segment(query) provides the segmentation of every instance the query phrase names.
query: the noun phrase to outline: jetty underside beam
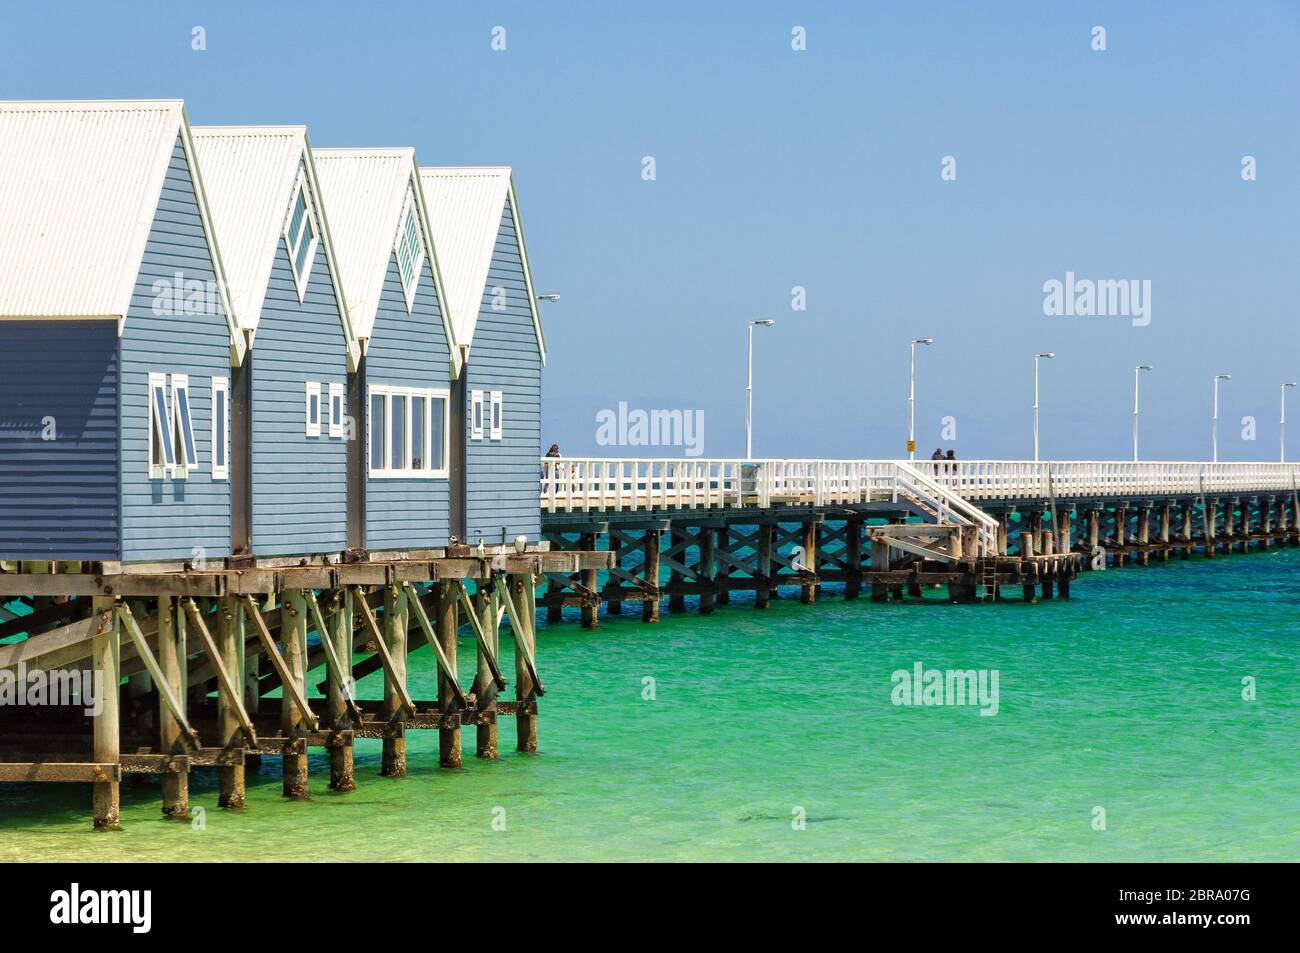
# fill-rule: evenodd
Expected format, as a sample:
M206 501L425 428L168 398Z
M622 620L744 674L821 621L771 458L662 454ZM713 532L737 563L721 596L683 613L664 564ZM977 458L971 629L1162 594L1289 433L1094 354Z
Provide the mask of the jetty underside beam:
M159 777L165 817L189 818L188 775L194 769L218 770L218 807L244 808L246 770L256 770L264 755L284 758L284 796L297 799L308 795L308 749L325 748L330 754L330 787L343 792L356 788L352 749L358 738L383 740L380 774L399 776L406 771L405 732L427 728L440 732L440 764L459 768L461 726L476 727L478 757L496 758L498 718L517 718L520 751L537 750L537 701L544 693L536 651L535 604L537 586L551 573L582 577L610 567L610 553L569 549L564 552L537 551L321 565L193 569L43 562L0 565L0 632L22 640L0 645L0 672L13 682L37 674L46 683L103 684L102 693L60 697L65 704L10 706L0 712L0 782L89 783L94 789L94 825L107 830L119 826L119 786L125 773ZM426 700L411 695L407 679L407 656L428 644L439 670L439 698ZM461 632L472 635L479 665L469 691L457 681L456 647ZM507 686L499 650L502 624L510 626L516 663L515 700L497 697ZM384 698L358 699L356 680L383 672ZM323 706L308 695L309 674L322 668Z

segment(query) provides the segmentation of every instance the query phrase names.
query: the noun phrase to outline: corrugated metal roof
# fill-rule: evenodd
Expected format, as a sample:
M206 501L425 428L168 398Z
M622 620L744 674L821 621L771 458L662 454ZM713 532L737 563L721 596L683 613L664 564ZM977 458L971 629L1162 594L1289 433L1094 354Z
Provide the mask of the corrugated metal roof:
M348 305L359 337L370 338L389 258L392 254L399 222L414 164L414 149L403 147L387 149L313 149L313 156L320 184L322 201L334 235L335 252Z
M509 167L438 168L426 167L419 170L435 245L438 249L444 287L448 298L458 342L463 346L471 345L506 199L509 193L511 172Z
M171 154L184 119L181 101L138 101L0 102L0 262L4 262L4 279L0 283L0 316L49 317L122 317L126 313Z
M252 331L257 327L279 240L305 146L305 126L224 126L220 127L194 126L191 130L211 211L216 238L225 264L237 320L242 328Z

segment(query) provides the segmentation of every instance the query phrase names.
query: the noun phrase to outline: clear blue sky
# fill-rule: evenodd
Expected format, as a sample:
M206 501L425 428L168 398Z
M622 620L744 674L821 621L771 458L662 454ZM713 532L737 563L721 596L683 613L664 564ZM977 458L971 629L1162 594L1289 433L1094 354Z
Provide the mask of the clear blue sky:
M618 406L703 409L707 457L743 453L745 320L766 315L779 322L756 341L756 456L901 456L906 435L907 340L930 334L937 343L921 355L917 439L925 455L941 442L966 458L1028 455L1033 352L1058 351L1043 375L1042 454L1057 458L1123 458L1129 455L1133 364L1157 365L1143 380L1143 456L1167 459L1208 458L1211 375L1233 372L1222 393L1221 458L1276 459L1279 382L1300 378L1300 6L1295 3L751 3L727 11L696 3L610 4L56 3L10 7L0 37L0 94L8 98L184 97L193 123L307 123L315 145L413 144L424 164L512 164L539 289L564 294L543 312L549 343L543 436L569 454L637 455L596 446L596 412ZM1072 270L1080 277L1151 279L1152 322L1143 328L1121 318L1043 316L1043 284ZM940 441L939 420L956 416L957 441ZM1258 440L1240 440L1242 416L1258 418ZM1241 181L1242 156L1257 158L1257 181ZM1295 396L1293 455L1300 459L1300 395ZM957 181L940 180L943 156L957 158ZM790 309L794 285L807 288L807 311ZM807 28L807 51L791 50L793 26ZM192 26L205 27L207 51L191 50ZM491 50L491 29L506 27L507 50ZM1091 49L1093 26L1106 27L1106 51ZM641 179L644 155L655 156L657 180Z

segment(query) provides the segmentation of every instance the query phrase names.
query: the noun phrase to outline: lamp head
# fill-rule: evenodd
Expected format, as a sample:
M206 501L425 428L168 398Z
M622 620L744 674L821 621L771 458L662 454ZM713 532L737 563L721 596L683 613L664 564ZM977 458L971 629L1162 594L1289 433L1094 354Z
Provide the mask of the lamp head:
M1231 380L1231 374L1217 374L1215 380Z
M914 344L929 345L933 344L934 339L929 337L925 338L914 339L912 342Z
M536 297L538 301L554 302L558 302L561 297L559 293L546 293L542 294L538 294Z
M1055 352L1041 352L1035 355L1038 358L1046 358L1051 359L1055 357Z
M1141 364L1137 365L1137 370L1149 370L1153 369L1153 365L1149 364Z
M774 319L759 319L748 322L752 325L769 327L775 324Z
M1285 388L1292 387L1296 387L1298 382L1284 382L1281 386Z

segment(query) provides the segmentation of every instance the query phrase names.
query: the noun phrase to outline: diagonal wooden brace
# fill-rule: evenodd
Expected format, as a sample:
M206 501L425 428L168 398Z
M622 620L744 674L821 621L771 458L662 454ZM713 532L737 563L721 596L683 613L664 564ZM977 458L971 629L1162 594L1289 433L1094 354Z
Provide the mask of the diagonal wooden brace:
M162 671L129 607L124 603L118 603L115 607L118 617L135 644L140 658L153 681L170 714L178 724L181 734L192 751L202 746L198 736L190 725L183 710L170 685ZM110 686L110 690L116 691L118 686Z
M516 607L504 579L497 575L494 584L499 597L510 618L512 631L516 646L516 650L522 654L530 676L533 682L535 694L540 697L544 695L545 691L537 671L534 658L527 645L526 639L521 635L525 630L525 624L521 621Z
M483 653L494 682L499 690L504 690L507 684L499 668L498 661L492 648L489 644L483 631L478 616L461 580L457 579L451 582L456 592L458 600L465 610L479 646Z
M456 673L453 669L435 633L419 598L419 594L410 582L403 584L410 597L408 603L435 655L439 669L449 681L458 703L463 707L469 707L468 700L459 685Z
M209 660L216 674L219 689L231 706L250 746L257 747L258 743L254 727L228 671L225 667L220 653L202 615L193 599L187 596L181 600L188 617L198 633Z
M253 622L259 638L275 671L281 680L281 687L302 715L307 730L316 731L319 727L316 717L310 708L300 686L292 674L278 649L260 612L256 603L250 595L243 595L243 600L245 611Z
M332 636L325 624L323 614L316 595L310 591L305 594L308 607L320 638L320 643L326 657L328 675L340 692L350 717L356 725L361 725L362 715L353 698L353 692L343 679L341 661L333 644Z
M416 709L403 681L395 676L395 664L373 612L365 597L365 593L354 586L354 602L359 610L375 644L385 672L401 698L403 711L414 717ZM395 717L401 713L394 713Z

